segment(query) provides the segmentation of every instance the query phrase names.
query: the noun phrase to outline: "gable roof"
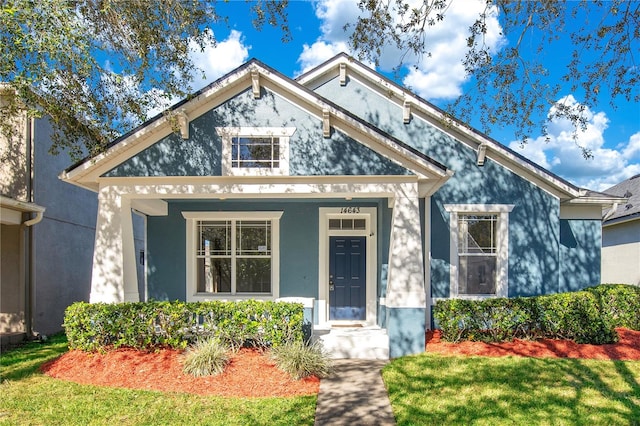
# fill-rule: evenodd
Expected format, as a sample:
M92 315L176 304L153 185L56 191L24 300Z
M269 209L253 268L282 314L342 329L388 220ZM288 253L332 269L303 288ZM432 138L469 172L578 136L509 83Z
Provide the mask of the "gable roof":
M515 172L532 183L557 196L563 201L583 199L587 202L592 203L602 197L595 196L593 192L577 186L547 170L497 141L453 117L434 105L382 75L372 70L354 58L344 53L340 53L317 67L297 77L298 82L308 87L316 87L344 73L350 77L355 76L359 81L402 107L408 104L411 114L416 114L435 127L477 151L481 149L485 150L485 155L505 167ZM347 68L341 72L341 67Z
M440 163L318 94L255 59L251 60L200 90L187 99L179 102L170 108L171 112L186 116L190 121L237 95L248 88L255 90L255 85L263 86L302 107L322 121L328 115L331 127L341 131L368 147L394 161L419 176L441 179L445 179L454 173ZM96 191L98 187L97 180L102 174L152 145L173 131L169 120L165 114L159 114L146 122L110 143L103 153L84 159L70 167L61 174L61 178L77 185Z
M614 206L616 210L611 210L605 214L605 224L612 224L631 220L640 219L640 173L604 191L607 194L614 196L622 197L627 200Z

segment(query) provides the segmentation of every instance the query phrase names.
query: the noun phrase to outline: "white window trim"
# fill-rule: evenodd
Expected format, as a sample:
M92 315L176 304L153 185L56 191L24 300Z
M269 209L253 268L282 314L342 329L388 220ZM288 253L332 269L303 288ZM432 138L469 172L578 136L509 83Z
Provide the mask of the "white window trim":
M216 132L222 138L221 157L222 174L225 176L289 176L289 142L290 138L295 132L297 128L291 127L216 127ZM231 156L232 148L232 137L278 137L280 145L279 148L279 168L233 168Z
M450 215L450 298L457 298L475 300L508 296L508 264L509 248L508 244L509 238L509 214L516 205L498 204L445 204L444 208ZM458 273L459 265L458 242L458 219L460 213L467 214L494 214L498 216L497 221L496 270L496 295L471 295L458 293Z
M193 212L185 211L181 213L186 220L186 301L229 300L256 299L267 300L274 300L279 297L280 247L279 243L280 227L280 221L283 211L271 212L258 211L252 212L238 212L234 211L214 212L199 211ZM197 264L196 247L198 239L197 222L203 220L270 220L272 225L271 231L272 239L271 243L272 263L271 280L272 284L271 293L252 293L230 294L198 293L197 288Z

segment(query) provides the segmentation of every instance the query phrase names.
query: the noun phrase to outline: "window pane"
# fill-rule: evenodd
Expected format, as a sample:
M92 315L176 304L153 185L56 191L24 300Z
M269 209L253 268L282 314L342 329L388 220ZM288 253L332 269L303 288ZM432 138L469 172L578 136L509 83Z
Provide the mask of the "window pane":
M492 295L496 293L496 256L460 256L459 261L459 272L458 283L459 287L458 292L461 294L485 295L484 294Z
M231 255L231 221L202 221L198 223L199 229L199 244L197 256L222 255Z
M279 138L263 137L234 137L232 140L231 153L232 167L255 168L275 168L279 166Z
M271 256L271 221L237 221L236 228L236 255L246 255Z
M496 253L496 248L497 216L470 216L462 215L459 220L459 253L480 254Z
M337 229L341 229L341 220L339 219L329 219L329 229L333 230Z
M197 259L197 291L209 293L231 293L231 258L214 258L206 257Z
M364 219L356 219L353 221L354 225L354 229L357 230L362 230L366 229L366 220Z
M236 289L238 293L271 293L271 258L237 258L236 267Z

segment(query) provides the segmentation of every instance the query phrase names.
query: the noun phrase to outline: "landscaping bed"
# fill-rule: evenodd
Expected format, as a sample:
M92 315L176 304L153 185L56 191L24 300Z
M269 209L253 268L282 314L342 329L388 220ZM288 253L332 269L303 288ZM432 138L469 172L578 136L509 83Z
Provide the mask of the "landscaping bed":
M551 339L530 340L518 339L508 342L488 342L466 341L455 343L445 342L440 339L441 335L440 330L428 331L426 338L426 352L448 355L467 355L496 357L501 356L518 356L544 358L569 358L615 360L640 360L640 332L623 328L615 328L618 335L618 342L611 344L596 345L592 344L579 344L569 340Z
M89 353L77 350L70 351L58 358L44 364L41 368L42 372L51 377L83 384L172 392L184 392L203 395L214 395L230 397L283 397L309 395L317 395L319 388L319 379L314 376L294 381L288 374L277 368L267 353L258 350L245 348L238 351L232 358L230 363L222 374L216 376L196 377L184 373L180 362L181 352L174 350L141 351L130 349L122 349L100 353Z
M318 394L320 380L314 376L295 381L286 373L277 368L266 352L245 348L238 352L221 375L206 377L196 377L183 373L180 361L181 352L175 350L141 351L129 349L121 349L100 354L73 350L43 365L40 370L48 376L78 383L114 387L236 397L285 397ZM625 360L640 360L640 331L618 328L619 341L615 344L601 345L579 344L565 340L546 339L535 341L516 339L511 342L494 343L472 342L449 343L440 340L440 331L428 332L427 337L426 352L447 355L508 356Z

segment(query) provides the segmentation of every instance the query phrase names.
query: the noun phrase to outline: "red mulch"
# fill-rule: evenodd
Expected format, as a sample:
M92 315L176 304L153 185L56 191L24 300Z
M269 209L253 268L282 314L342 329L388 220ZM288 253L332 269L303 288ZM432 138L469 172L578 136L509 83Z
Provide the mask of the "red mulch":
M196 377L183 373L180 361L181 352L173 350L162 350L155 352L145 352L129 349L120 349L102 354L82 352L77 350L69 351L58 358L43 365L40 369L49 376L82 384L173 392L182 392L205 395L215 395L233 397L281 397L317 394L319 389L319 378L311 377L297 381L291 379L289 375L278 369L265 353L249 349L242 349L233 358L223 373L217 376Z
M451 355L500 356L509 356L567 358L598 359L605 360L640 360L640 331L635 331L623 328L617 328L619 339L618 343L601 345L579 344L569 341L563 340L545 339L534 341L516 339L512 342L494 343L472 342L448 343L440 340L441 335L439 330L427 332L426 352Z
M83 384L199 394L235 397L281 397L318 394L320 379L313 377L296 381L277 368L267 355L255 350L243 349L233 358L223 374L212 377L194 377L183 373L180 362L181 352L173 350L162 350L155 352L144 352L128 349L122 349L101 354L78 351L70 351L58 358L43 365L40 369L49 376ZM618 328L619 343L604 345L577 344L569 341L547 339L536 341L521 340L517 339L512 342L496 343L470 342L453 343L441 342L439 330L427 333L426 352L451 355L550 357L583 358L617 360L640 360L640 331Z

